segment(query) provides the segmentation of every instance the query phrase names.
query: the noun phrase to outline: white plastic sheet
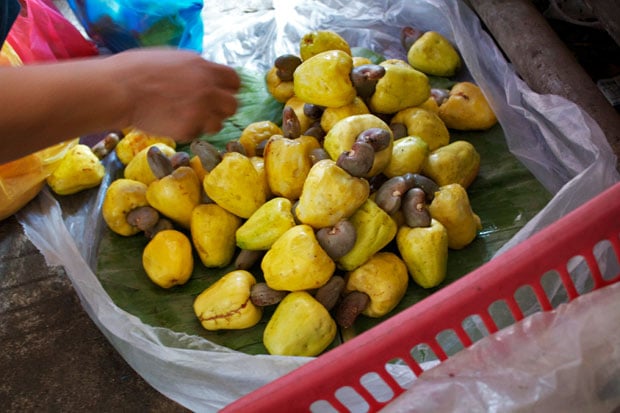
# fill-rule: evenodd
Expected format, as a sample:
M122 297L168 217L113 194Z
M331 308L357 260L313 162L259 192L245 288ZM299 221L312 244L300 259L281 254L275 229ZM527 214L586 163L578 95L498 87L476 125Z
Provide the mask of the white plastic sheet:
M404 392L383 409L381 413L440 412L462 413L527 412L600 413L617 411L620 406L620 330L617 325L620 318L620 282L579 297L569 304L562 304L551 312L537 313L475 344L423 374Z
M548 205L517 234L502 250L511 247L591 198L620 179L615 168L616 159L603 134L593 120L576 105L558 96L542 96L531 91L517 76L480 24L475 14L462 2L454 0L402 0L398 1L348 0L275 0L271 1L221 2L206 1L204 13L205 23L204 56L217 62L265 70L279 54L296 51L300 37L309 30L330 29L339 32L353 44L373 49L389 57L403 57L399 42L399 31L405 24L438 31L453 41L460 51L469 70L463 77L472 79L481 86L496 112L505 132L509 148L554 195ZM252 356L230 350L201 338L147 325L116 306L105 292L93 271L101 221L99 211L102 194L92 198L78 210L63 210L53 196L45 191L30 206L19 213L18 217L30 239L40 250L49 264L64 266L87 312L127 362L158 391L194 411L216 411L232 401L307 362L309 358L262 356Z

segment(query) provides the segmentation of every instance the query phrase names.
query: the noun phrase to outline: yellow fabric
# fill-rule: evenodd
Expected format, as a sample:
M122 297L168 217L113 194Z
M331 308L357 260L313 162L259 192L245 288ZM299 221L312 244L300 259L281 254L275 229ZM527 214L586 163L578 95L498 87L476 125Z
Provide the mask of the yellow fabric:
M4 66L8 65L17 66L22 64L21 60L17 54L8 42L4 42L0 51L0 66Z

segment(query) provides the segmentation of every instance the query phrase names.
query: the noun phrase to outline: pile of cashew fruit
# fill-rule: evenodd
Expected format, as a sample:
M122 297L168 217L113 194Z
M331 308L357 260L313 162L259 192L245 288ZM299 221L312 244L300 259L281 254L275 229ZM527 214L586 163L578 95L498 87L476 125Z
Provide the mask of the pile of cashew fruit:
M438 287L446 278L448 251L465 248L475 239L482 223L470 205L467 189L479 172L480 156L471 142L451 139L450 130L486 130L498 122L480 88L472 82L453 82L449 89L432 89L429 76L451 78L463 67L457 49L440 33L404 27L400 36L407 60L389 59L377 62L353 55L347 40L330 30L307 32L299 42L299 54L279 55L265 77L265 86L274 99L283 104L282 121L259 120L246 126L239 136L220 150L203 138L192 141L188 151L178 151L173 140L132 129L121 138L114 150L124 166L124 176L109 184L102 207L103 218L111 230L123 236L146 235L149 239L141 258L146 275L164 290L188 282L195 265L232 269L194 298L192 310L207 331L251 328L263 318L266 306L275 306L264 330L263 342L268 352L275 355L317 356L335 340L338 329L352 328L358 316L384 317L401 301L411 280L423 288Z

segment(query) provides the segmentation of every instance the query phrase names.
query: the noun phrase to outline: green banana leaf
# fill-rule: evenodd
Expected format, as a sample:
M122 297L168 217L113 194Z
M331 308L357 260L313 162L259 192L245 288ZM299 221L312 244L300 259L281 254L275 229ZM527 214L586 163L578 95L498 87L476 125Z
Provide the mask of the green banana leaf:
M338 336L329 348L336 346L349 336L369 329L468 273L491 259L498 249L547 204L551 196L526 168L508 151L501 126L497 125L488 131L467 133L452 131L451 141L460 139L472 142L481 156L480 173L468 190L473 210L480 216L483 227L474 241L464 249L449 252L447 278L439 287L423 290L411 281L405 297L391 313L379 320L360 316L352 330ZM201 336L215 343L249 354L268 354L262 342L263 330L275 307L265 307L262 321L254 327L244 330L211 332L203 329L193 311L193 302L195 297L232 268L208 269L203 266L196 254L194 270L190 282L166 291L152 283L142 268L142 252L148 241L145 236L122 237L106 229L99 246L96 272L104 288L117 305L152 326L163 327L179 332ZM254 121L271 120L277 123L281 122L282 104L274 100L266 91L263 75L239 69L243 85L239 95L240 105L238 113L226 121L221 133L203 137L221 148L229 140L238 138L243 128ZM259 267L251 270L259 280L262 276ZM188 147L179 147L180 150L190 151ZM393 244L386 248L394 250Z

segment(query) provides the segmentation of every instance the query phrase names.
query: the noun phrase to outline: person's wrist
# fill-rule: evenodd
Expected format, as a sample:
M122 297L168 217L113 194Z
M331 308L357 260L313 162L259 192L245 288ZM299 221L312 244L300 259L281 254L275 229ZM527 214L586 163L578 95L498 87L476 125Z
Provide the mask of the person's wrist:
M116 55L108 57L104 57L101 63L102 75L105 96L109 105L110 123L110 129L122 129L131 126L134 111L135 93L134 88L131 84L133 78L132 73L127 73L123 65L118 63Z

